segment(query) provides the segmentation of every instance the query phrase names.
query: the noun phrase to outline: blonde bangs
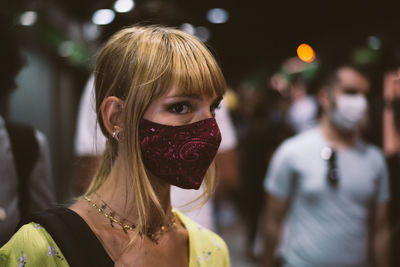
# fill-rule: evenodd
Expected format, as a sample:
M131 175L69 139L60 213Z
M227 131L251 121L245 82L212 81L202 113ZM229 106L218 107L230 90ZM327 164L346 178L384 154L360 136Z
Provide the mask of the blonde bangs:
M222 72L216 61L210 52L197 38L185 33L180 32L176 35L172 35L170 45L171 61L165 74L161 79L160 83L169 87L172 87L172 82L180 94L191 95L204 95L209 96L216 95L221 96L225 93L226 85Z

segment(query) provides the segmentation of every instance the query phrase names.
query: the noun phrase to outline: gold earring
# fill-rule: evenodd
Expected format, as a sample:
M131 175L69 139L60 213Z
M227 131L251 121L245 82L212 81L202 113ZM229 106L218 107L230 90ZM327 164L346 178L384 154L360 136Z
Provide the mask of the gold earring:
M119 130L117 126L114 126L114 130L112 134L112 137L118 142L120 142L122 140L123 136L123 132Z

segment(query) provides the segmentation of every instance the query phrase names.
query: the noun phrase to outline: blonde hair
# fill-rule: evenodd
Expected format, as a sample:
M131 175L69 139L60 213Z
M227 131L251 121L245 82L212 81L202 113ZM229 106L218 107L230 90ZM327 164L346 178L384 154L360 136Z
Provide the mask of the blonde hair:
M96 107L99 126L107 139L106 149L94 178L86 194L90 194L96 191L106 180L117 157L121 156L130 175L126 181L131 187L136 203L138 218L136 226L138 231L146 229L149 213L149 208L154 204L161 217L165 216L158 199L148 179L142 159L138 135L139 124L149 104L155 99L167 93L174 85L180 93L197 94L210 96L214 94L223 95L226 87L225 81L219 66L210 52L200 40L193 36L176 29L158 26L133 26L122 30L113 35L100 52L96 63L95 72ZM126 148L119 155L118 144L107 131L102 120L100 108L103 100L109 96L115 96L124 101L122 112L125 137L120 141ZM214 185L214 166L212 165L208 171L205 180L206 188L203 202L207 201Z

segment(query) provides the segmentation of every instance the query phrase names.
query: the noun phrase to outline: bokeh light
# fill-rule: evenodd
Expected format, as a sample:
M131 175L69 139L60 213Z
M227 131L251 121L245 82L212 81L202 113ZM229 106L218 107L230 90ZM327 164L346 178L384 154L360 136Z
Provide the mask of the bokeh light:
M83 24L83 28L82 28L84 36L87 40L95 40L100 37L101 33L101 28L97 25L96 25L91 22L87 22Z
M134 1L132 0L117 0L114 4L114 10L119 13L125 13L131 11L134 7Z
M209 30L205 27L201 26L195 28L195 36L197 36L201 41L206 42L209 40L210 36L211 35Z
M72 55L74 51L74 44L73 42L68 40L61 43L58 48L59 55L63 57L68 57Z
M195 33L195 28L192 24L188 23L185 23L181 25L180 28L183 31L189 34L194 35Z
M381 46L381 40L376 36L369 36L368 39L368 44L371 49L375 50L379 50Z
M97 25L105 25L109 24L114 20L115 16L115 14L113 10L109 9L100 9L96 11L95 11L92 17L92 22Z
M30 26L34 24L37 20L37 13L34 11L25 11L27 12L23 12L20 17L20 24L26 26Z
M315 53L313 49L310 45L304 43L300 45L299 45L297 49L297 54L299 58L300 59L305 62L309 63L315 60Z
M208 21L215 24L220 24L225 23L227 22L229 18L229 14L225 9L219 8L213 8L208 11L206 16Z

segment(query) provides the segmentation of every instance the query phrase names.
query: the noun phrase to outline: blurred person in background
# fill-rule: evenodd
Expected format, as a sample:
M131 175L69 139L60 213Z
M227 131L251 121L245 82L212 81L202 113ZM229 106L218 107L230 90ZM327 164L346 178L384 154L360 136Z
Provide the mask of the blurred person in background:
M271 84L272 88L280 93L283 98L287 100L288 104L286 118L288 126L290 127L294 134L297 134L314 127L317 125L318 111L318 103L308 87L308 81L313 77L317 63L307 63L302 61L296 57L292 57L284 61L280 71L274 74L271 78Z
M370 91L368 79L355 67L343 65L333 70L323 83L319 92L318 98L323 111L322 118L318 127L302 133L285 141L277 150L274 155L265 178L264 186L267 193L267 200L263 226L264 230L264 245L263 266L325 266L389 266L389 247L388 206L389 193L387 169L383 155L379 149L363 141L359 135L367 110L367 101L366 94Z
M265 193L262 185L268 165L276 148L286 139L316 126L318 121L318 104L315 96L310 92L309 85L311 79L315 73L317 64L304 62L296 57L291 57L283 61L279 71L274 73L269 80L270 88L267 89L266 101L262 104L266 107L266 111L263 115L264 120L262 124L265 128L263 133L259 136L259 140L254 142L253 151L249 151L249 161L259 161L265 167L259 172L260 181L257 188L258 192L262 197L260 203L264 204L260 209L257 215L257 231L254 249L248 249L254 253L254 257L259 260L262 253L262 244L260 218L262 207L265 205ZM262 147L263 152L261 157L256 151L260 151ZM258 155L257 159L253 158Z
M241 84L238 91L241 100L238 110L234 113L238 130L239 142L239 156L240 184L236 193L236 202L238 210L245 227L245 243L243 244L246 257L250 260L254 261L258 260L257 256L253 253L257 232L259 228L259 219L264 203L263 179L270 159L273 152L280 143L286 138L292 135L292 131L288 126L285 119L286 115L287 103L286 99L280 95L277 91L269 88L264 88L263 84L264 74L262 77L252 76L246 78Z
M288 111L288 123L295 134L303 132L309 129L313 128L317 125L318 111L318 105L317 101L314 96L307 93L307 89L306 84L300 75L296 75L292 78L290 87L291 97L291 102Z
M212 163L221 141L221 135L214 117L226 88L222 72L211 53L199 39L176 29L157 26L133 26L122 30L113 35L98 55L95 70L96 110L101 131L107 137L106 148L93 181L84 196L68 208L60 207L33 215L27 222L0 251L0 265L16 263L38 266L194 266L196 265L229 267L229 257L226 244L219 236L203 228L181 213L172 209L170 199L170 185L188 189L199 189L204 178L207 189L204 195L209 196L213 186L214 170Z
M14 233L20 218L27 216L28 213L45 209L56 202L54 183L51 170L50 157L49 150L46 138L44 134L31 126L17 123L10 121L8 114L9 99L10 95L16 87L15 79L17 75L24 63L24 61L20 54L19 45L15 36L14 37L15 29L4 19L0 17L0 30L2 37L0 44L0 246L4 245Z
M315 65L303 62L296 57L292 57L285 60L282 64L279 71L273 74L269 80L270 87L262 87L263 82L259 81L254 77L243 82L239 90L244 104L238 117L238 122L240 130L240 163L241 185L239 189L239 208L246 226L247 239L246 246L246 255L253 260L258 260L260 238L256 235L260 230L259 224L261 212L265 203L264 197L265 193L262 186L266 171L273 153L280 144L287 138L313 127L317 124L318 106L316 99L308 90L308 78L313 72Z
M288 110L288 122L295 134L297 134L317 126L318 108L317 101L314 96L308 95L304 82L300 79L297 79L292 82L291 89L293 95L291 99L291 103Z
M400 68L396 67L386 72L384 79L384 87L383 96L385 104L383 113L384 141L384 148L387 159L390 179L390 191L391 195L390 204L391 240L391 267L400 266L400 256L398 252L400 248L400 165Z
M241 101L238 109L236 113L236 123L238 128L239 138L239 155L240 185L237 191L236 201L238 210L245 227L244 230L245 238L243 246L246 257L251 260L257 260L252 253L257 229L259 215L262 208L264 195L262 189L262 180L267 167L266 151L269 139L266 136L268 127L267 118L267 109L266 98L264 92L261 88L259 80L254 76L243 81L238 90Z

